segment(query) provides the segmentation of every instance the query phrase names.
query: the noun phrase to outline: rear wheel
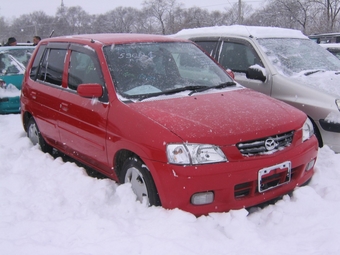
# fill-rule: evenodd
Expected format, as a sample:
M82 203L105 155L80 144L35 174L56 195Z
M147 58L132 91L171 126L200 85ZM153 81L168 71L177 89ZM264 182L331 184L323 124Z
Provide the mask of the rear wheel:
M27 125L27 135L31 141L33 145L39 144L43 152L52 153L53 149L54 148L47 144L43 137L42 137L37 125L33 117L32 117L28 120Z
M151 175L149 171L143 162L139 159L135 157L129 157L123 165L122 170L120 177L120 183L131 183L132 190L136 194L137 200L141 202L145 201L148 206L152 206L153 205L157 206L161 205L157 190L155 184Z

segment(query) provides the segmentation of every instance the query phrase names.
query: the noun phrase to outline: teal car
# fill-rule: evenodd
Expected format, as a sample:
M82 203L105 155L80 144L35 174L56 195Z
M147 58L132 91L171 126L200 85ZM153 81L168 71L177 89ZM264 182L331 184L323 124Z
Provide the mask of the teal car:
M20 113L20 102L21 86L24 73L29 60L36 46L6 46L4 47L0 47L0 114L15 113Z

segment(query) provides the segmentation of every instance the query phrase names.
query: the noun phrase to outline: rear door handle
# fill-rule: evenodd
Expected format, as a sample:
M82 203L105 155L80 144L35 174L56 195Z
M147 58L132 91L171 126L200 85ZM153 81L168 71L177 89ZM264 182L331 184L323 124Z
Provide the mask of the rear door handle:
M36 94L37 96L36 92L32 91L31 90L30 95L32 99L36 99Z
M63 111L68 111L68 104L66 103L62 103L61 102L60 107Z

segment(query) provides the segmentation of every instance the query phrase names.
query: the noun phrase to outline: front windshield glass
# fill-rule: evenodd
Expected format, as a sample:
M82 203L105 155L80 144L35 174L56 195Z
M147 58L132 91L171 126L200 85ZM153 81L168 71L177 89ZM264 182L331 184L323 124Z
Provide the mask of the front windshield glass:
M115 86L117 92L123 97L140 99L152 96L158 95L175 93L186 90L194 90L203 91L202 89L220 85L233 83L231 79L222 68L221 68L192 43L178 42L159 43L155 42L153 43L138 43L115 45L104 47L104 51Z
M302 72L335 71L340 71L340 60L311 40L307 39L278 38L266 38L264 39L258 39L259 43L269 59L272 62L279 72L287 76L292 76L298 73Z

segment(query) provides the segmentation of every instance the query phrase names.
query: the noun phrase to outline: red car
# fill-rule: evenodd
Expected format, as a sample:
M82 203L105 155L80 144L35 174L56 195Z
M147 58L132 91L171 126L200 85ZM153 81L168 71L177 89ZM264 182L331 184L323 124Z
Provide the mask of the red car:
M54 148L120 183L130 182L138 200L150 205L161 205L167 209L178 208L199 215L253 206L289 193L311 179L318 150L317 140L313 134L313 126L304 113L284 103L239 85L213 60L199 49L194 43L184 40L155 35L129 34L90 34L43 39L38 46L27 67L22 88L21 111L23 126L33 144L39 144L43 152L50 152Z

